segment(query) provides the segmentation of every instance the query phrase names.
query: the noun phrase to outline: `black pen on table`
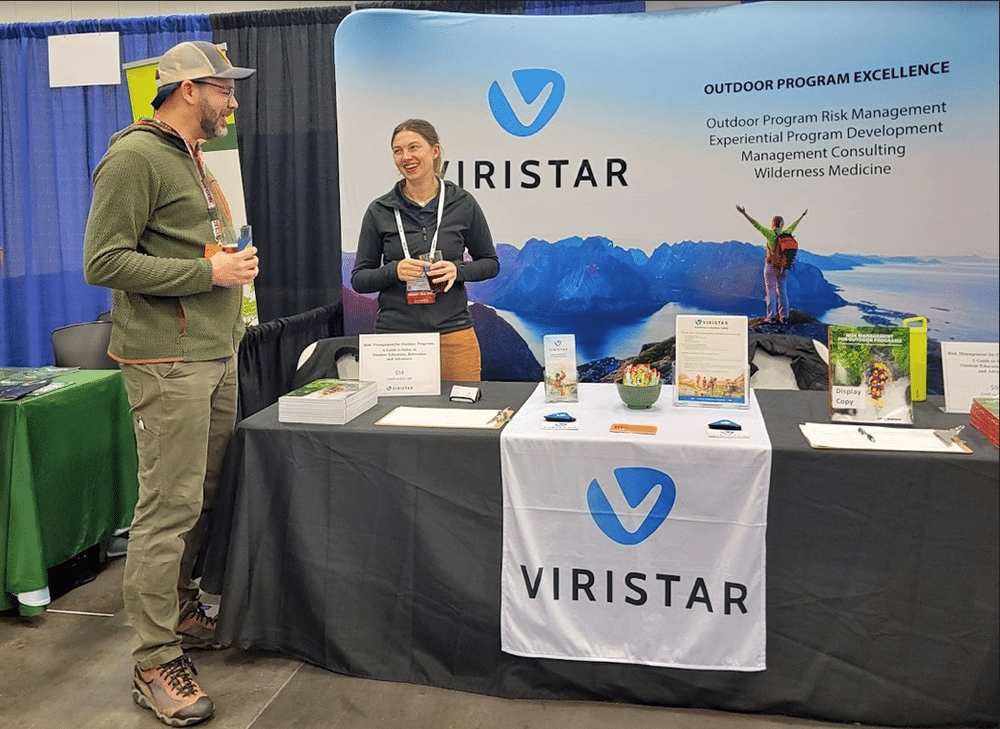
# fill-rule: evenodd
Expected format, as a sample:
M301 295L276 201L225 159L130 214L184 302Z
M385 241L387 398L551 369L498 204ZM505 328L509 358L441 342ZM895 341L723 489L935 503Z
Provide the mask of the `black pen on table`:
M858 432L865 436L868 440L872 442L877 442L874 436L865 430L861 427L859 427Z

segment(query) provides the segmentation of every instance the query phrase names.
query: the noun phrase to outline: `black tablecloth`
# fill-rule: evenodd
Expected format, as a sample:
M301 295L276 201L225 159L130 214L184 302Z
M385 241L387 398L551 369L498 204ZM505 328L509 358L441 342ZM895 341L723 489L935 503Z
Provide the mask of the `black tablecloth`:
M523 658L500 652L501 493L498 431L376 426L374 421L405 401L389 398L345 426L279 425L274 405L239 424L227 459L202 582L206 589L223 595L218 634L229 645L279 651L341 673L512 697L588 699L780 714L829 720L899 725L997 723L1000 718L998 575L1000 499L997 451L979 433L964 433L976 452L970 455L812 450L806 445L797 424L828 421L825 392L757 391L774 450L767 533L767 671L756 673L681 670L629 665ZM532 383L483 383L484 400L474 407L520 406L536 385ZM943 414L933 399L916 405L916 427L951 427L968 416ZM446 405L442 398L406 398L405 405Z

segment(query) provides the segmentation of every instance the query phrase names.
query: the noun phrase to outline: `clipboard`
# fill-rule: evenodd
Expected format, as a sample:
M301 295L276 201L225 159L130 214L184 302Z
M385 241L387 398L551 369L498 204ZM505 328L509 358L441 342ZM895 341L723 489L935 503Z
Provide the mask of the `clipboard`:
M811 448L819 449L847 449L968 454L973 452L966 442L957 436L960 429L944 430L899 428L873 426L865 426L819 423L803 423L798 426Z
M410 427L475 428L484 429L499 429L511 419L514 413L513 408L496 409L444 408L399 406L388 413L376 422L375 425Z

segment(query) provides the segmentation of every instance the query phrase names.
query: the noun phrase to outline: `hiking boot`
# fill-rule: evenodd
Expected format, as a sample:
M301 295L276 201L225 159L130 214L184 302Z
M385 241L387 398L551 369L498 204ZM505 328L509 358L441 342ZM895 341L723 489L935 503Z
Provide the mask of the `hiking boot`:
M132 695L134 700L139 706L152 710L159 720L168 725L176 727L185 727L199 723L211 717L214 710L213 702L200 688L192 677L197 673L191 660L186 656L181 656L173 660L145 671L136 666L134 670Z
M221 644L216 642L216 619L207 615L203 606L199 605L197 609L181 620L177 628L177 632L182 638L182 648L189 649L214 650L221 648Z

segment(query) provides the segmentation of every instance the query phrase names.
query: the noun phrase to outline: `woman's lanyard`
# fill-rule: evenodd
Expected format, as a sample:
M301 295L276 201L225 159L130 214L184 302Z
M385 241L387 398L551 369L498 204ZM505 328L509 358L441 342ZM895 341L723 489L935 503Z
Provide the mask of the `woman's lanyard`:
M226 246L226 238L224 232L224 227L220 216L215 194L208 181L203 159L200 148L192 148L188 141L172 127L161 120L154 118L143 118L138 123L158 127L176 136L184 143L185 147L195 164L199 185L202 191L210 218L213 234L217 243L221 246ZM229 209L223 198L223 204Z
M438 239L438 235L441 228L445 196L445 183L441 179L438 203L437 218L437 225L433 236L429 253L428 260L434 260L434 256ZM402 222L401 216L398 208L394 208L394 213L403 253L405 258L411 258Z

